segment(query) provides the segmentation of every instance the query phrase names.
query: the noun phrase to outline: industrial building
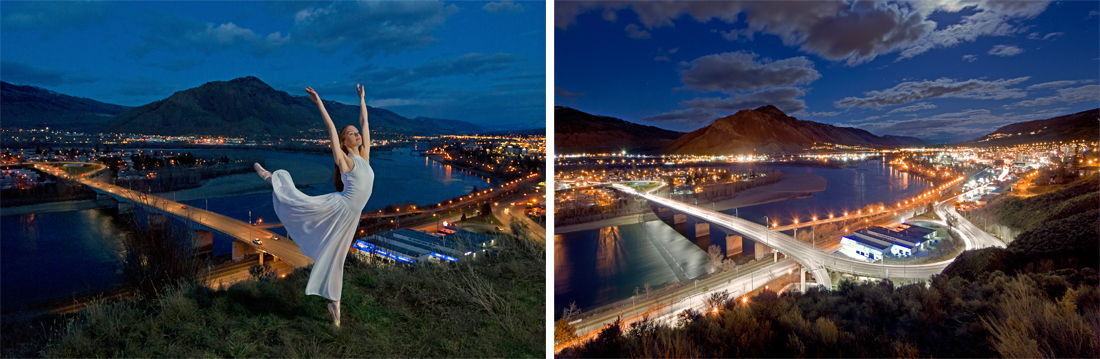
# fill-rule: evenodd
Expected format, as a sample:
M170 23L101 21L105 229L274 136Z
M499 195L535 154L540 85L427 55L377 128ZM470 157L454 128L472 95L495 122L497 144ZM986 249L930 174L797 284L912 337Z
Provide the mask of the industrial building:
M927 249L927 244L938 242L934 230L913 225L904 224L894 227L874 227L863 229L841 238L842 251L849 254L861 256L874 260L881 260L886 252L895 257L907 257L918 251Z
M399 229L380 233L357 239L354 244L354 248L358 249L361 255L372 256L407 264L413 264L428 261L436 262L441 261L456 262L461 260L472 259L483 254L492 247L496 245L496 240L493 236L469 232L453 228L435 233L430 233L407 229Z

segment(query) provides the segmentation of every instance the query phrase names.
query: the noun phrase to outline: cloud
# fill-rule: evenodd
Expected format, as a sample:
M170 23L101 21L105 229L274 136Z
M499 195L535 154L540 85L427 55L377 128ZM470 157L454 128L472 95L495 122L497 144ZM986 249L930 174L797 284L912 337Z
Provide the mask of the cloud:
M741 52L728 52L704 56L681 65L686 67L681 73L681 78L686 88L703 92L721 91L727 93L742 91L753 91L766 88L808 84L820 78L821 74L814 69L813 62L803 56L774 61L767 60L756 61L758 54Z
M144 20L151 29L143 34L138 42L130 50L130 54L137 59L141 59L151 52L159 50L168 50L177 53L184 53L194 50L207 54L224 50L248 52L257 56L265 55L286 43L290 39L277 31L266 35L259 34L250 29L241 27L231 22L221 24L207 23L181 18L168 18L161 16L152 16Z
M973 79L961 81L945 78L932 81L920 81L904 82L886 90L864 92L865 97L847 97L834 103L839 108L880 108L933 98L1005 99L1006 98L1021 98L1026 96L1026 92L1010 87L1025 81L1031 77L1021 77L1012 79L989 81Z
M474 76L513 69L519 61L518 57L512 54L500 53L488 55L477 53L470 53L455 58L430 60L418 66L402 67L390 67L376 68L368 65L360 68L355 71L360 79L369 84L374 88L400 87L436 78L454 76Z
M357 56L368 59L381 54L394 54L422 48L439 42L434 36L444 27L449 17L459 11L458 6L445 4L439 1L397 1L391 2L363 1L302 2L265 2L265 7L275 16L293 19L293 24L287 34L290 42L328 54L348 49Z
M1095 103L1100 101L1100 85L1087 85L1082 87L1062 89L1057 90L1056 96L1038 98L1031 100L1022 101L1012 105L1004 106L1007 108L1012 108L1021 106L1026 107L1043 106L1061 102L1070 103L1089 101Z
M696 128L706 124L720 117L717 111L693 108L688 109L675 110L652 116L642 118L643 121L654 122L661 122L683 124L688 125L689 128Z
M498 13L520 13L524 11L524 7L522 5L513 3L512 1L503 1L501 2L492 2L488 3L482 7L482 9L489 12Z
M38 86L56 86L96 82L99 78L95 76L68 71L62 71L42 68L18 62L6 60L0 61L0 79L6 82L18 84Z
M1085 81L1066 80L1061 81L1055 81L1043 83L1033 85L1026 87L1029 89L1045 88L1056 87L1062 87L1071 85Z
M793 113L804 110L806 106L803 100L796 98L805 95L805 91L798 88L776 88L750 93L721 98L716 97L706 98L697 98L680 102L680 106L688 108L699 108L730 113L745 109L751 109L767 105L774 105L785 113Z
M1009 57L1017 55L1025 51L1016 46L1012 45L995 45L987 54L1004 57Z
M565 89L560 87L555 87L555 95L564 98L575 98L580 97L586 95L586 93L572 93Z
M976 13L965 17L957 24L950 25L924 35L917 41L913 43L900 54L898 61L916 56L935 48L950 48L965 42L975 42L979 37L988 36L1008 36L1025 31L1027 27L1019 27L1013 24L1013 20L1033 18L1046 10L1050 1L983 1L940 4L929 2L915 2L913 6L924 8L929 13L936 11L951 12L958 12L969 8Z
M797 117L832 117L836 116L841 113L836 111L828 112L808 112L802 111L802 112L794 114Z
M930 103L923 102L912 105L895 109L888 112L887 114L890 114L900 112L912 112L921 110L928 109L936 108L937 106Z
M661 61L670 62L671 60L669 56L676 53L680 49L674 48L666 52L662 48L658 48L657 54L654 59L654 61Z
M1012 123L1049 118L1063 115L1068 108L1058 108L1023 114L1006 113L999 115L993 115L990 111L982 109L974 109L900 121L881 121L858 126L878 134L898 134L916 136L937 143L948 143L972 140L990 133L1002 126Z
M1045 35L1041 36L1040 32L1033 32L1028 35L1026 39L1035 40L1046 40L1058 37L1065 34L1063 32L1059 32L1049 33Z
M977 60L977 56L970 54L966 54L968 55L963 55L962 59L969 62L973 62Z
M900 52L899 60L913 57L935 48L952 47L964 42L972 42L983 36L1006 36L1021 32L1022 28L1014 24L1015 20L1032 18L1045 11L1049 1L974 1L939 3L929 2L881 2L832 0L807 2L799 1L751 2L746 1L710 2L686 1L682 2L654 1L621 2L617 1L571 1L555 3L555 27L565 30L575 23L577 16L588 11L599 10L606 14L625 9L635 12L640 23L648 29L673 25L673 20L686 16L701 23L717 20L730 24L746 24L745 28L721 32L725 39L751 38L756 33L775 35L787 45L832 61L844 62L851 67L874 60L878 56ZM935 12L958 12L964 9L975 13L964 17L959 23L941 26L928 18Z
M33 1L8 3L0 19L0 29L7 31L40 30L46 35L52 35L67 27L82 29L107 22L111 4L105 2L91 1L42 2Z
M640 28L637 24L628 24L625 28L628 37L636 39L649 39L650 35L648 31L644 30L640 30Z
M657 122L671 122L683 124L692 129L703 125L723 114L728 114L747 109L752 109L767 105L774 105L785 113L790 114L798 113L806 108L804 101L796 98L805 95L805 90L795 88L778 88L727 97L698 98L682 101L678 104L685 109L675 110L643 118L643 120Z

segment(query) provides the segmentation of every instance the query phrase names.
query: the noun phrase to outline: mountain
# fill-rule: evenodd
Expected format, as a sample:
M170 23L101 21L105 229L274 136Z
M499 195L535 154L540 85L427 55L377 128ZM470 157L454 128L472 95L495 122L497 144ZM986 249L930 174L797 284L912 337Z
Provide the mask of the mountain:
M841 127L811 121L801 120L788 116L774 106L768 105L752 110L743 110L729 116L718 119L708 126L686 134L664 147L664 152L672 154L713 154L717 155L749 153L797 152L810 147L817 143L829 143L845 145L877 146L923 145L924 141L916 138L901 136L876 136L865 130L855 128Z
M1100 134L1100 108L1042 120L1036 120L1011 124L999 128L995 131L973 141L962 143L970 145L988 145L997 146L1050 141L1066 141L1079 140L1096 141Z
M279 137L293 136L310 129L323 128L322 121L316 106L307 96L295 96L276 90L257 78L249 76L226 81L209 82L198 87L177 92L165 99L131 109L106 124L105 129L110 131L162 135L211 135L244 136L268 134ZM472 133L478 131L478 127L465 122L425 118L409 119L388 110L367 106L371 132L393 132L411 135L425 135L447 133ZM358 124L359 107L331 101L324 101L326 109L338 128L348 124Z
M655 152L676 138L680 137L684 133L629 122L616 118L589 114L569 107L556 106L554 118L555 128L555 151L559 154L592 153L619 152L625 150L629 152Z
M129 107L105 103L89 99L66 95L38 87L17 85L5 82L0 82L0 116L5 127L44 126L55 126L80 131L93 130L101 124L130 109Z

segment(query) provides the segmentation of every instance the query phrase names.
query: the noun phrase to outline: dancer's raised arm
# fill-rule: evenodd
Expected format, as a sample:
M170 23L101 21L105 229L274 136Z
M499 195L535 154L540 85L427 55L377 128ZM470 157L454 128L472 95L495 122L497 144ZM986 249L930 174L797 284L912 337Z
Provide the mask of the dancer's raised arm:
M368 125L368 112L364 97L365 95L365 88L361 85L357 84L357 90L360 101L360 129L363 140L362 146L360 149L360 156L369 162L369 157L371 142L371 137Z
M306 92L310 94L310 98L318 107L330 136L331 144L331 148L334 160L336 164L339 168L341 173L346 173L351 171L353 167L351 160L344 152L341 148L340 135L317 93L311 87L307 87Z

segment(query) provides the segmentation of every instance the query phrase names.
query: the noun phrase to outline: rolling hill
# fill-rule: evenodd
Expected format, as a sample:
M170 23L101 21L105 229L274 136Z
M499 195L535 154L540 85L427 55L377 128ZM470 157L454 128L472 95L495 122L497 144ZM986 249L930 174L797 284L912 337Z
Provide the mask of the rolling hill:
M672 154L713 154L717 155L779 152L784 153L797 152L810 147L817 143L832 143L841 145L883 147L909 145L923 145L924 141L916 138L900 136L876 136L865 130L855 128L841 127L811 121L801 120L788 116L774 106L768 105L756 109L739 111L735 114L718 119L710 125L684 135L664 147L662 151Z
M0 82L0 117L5 127L31 127L52 126L63 127L77 132L93 130L118 115L127 111L130 107L105 103L86 98L76 97L62 94L38 87L17 85L5 82Z
M656 127L636 124L612 117L593 115L568 107L556 106L555 111L555 148L557 154L596 153L627 151L632 152L655 152L673 140L681 136L680 132L661 129Z

